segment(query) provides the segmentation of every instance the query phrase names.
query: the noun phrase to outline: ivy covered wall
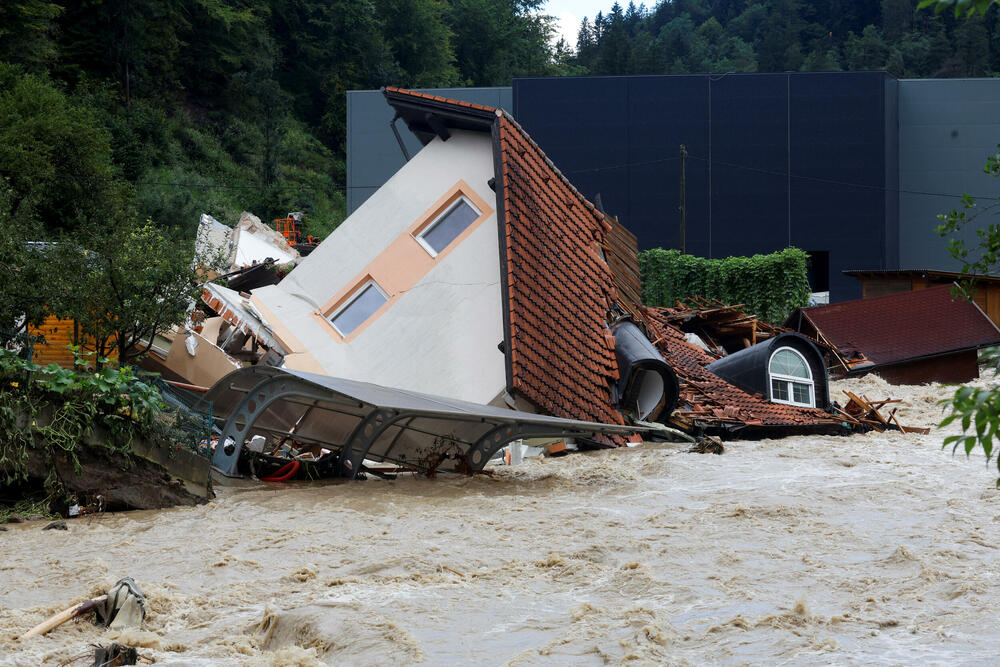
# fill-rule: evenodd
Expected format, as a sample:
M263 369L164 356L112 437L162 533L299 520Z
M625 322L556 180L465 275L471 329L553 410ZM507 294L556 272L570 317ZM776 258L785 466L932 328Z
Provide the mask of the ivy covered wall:
M651 306L673 306L678 300L698 296L708 299L716 299L729 305L742 304L747 312L773 323L782 323L795 308L807 305L810 293L808 278L808 255L798 248L788 248L771 254L719 259L709 259L681 253L677 250L653 249L641 252L639 256L644 302Z

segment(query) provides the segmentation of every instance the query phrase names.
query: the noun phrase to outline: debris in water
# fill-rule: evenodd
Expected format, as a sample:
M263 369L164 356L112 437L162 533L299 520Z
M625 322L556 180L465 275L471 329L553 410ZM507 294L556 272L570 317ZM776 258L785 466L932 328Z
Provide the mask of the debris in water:
M898 430L904 433L911 433L928 434L931 429L925 428L903 426L895 416L897 408L893 408L889 413L888 417L884 417L879 411L889 404L901 402L901 399L887 399L880 401L870 401L865 395L859 396L844 389L844 393L850 400L841 412L846 417L858 424L880 432L888 430Z
M59 521L54 521L44 526L42 530L61 530L65 531L68 530L66 521L63 520Z
M719 455L724 454L725 448L720 438L716 436L706 436L701 438L686 451L690 453L696 453L705 454L709 453Z
M145 618L145 597L132 578L125 578L118 581L108 593L82 602L70 607L42 622L20 636L21 640L44 634L74 618L90 611L96 611L96 622L106 627L119 628L138 627Z
M102 646L95 647L94 652L94 667L117 667L123 665L133 665L137 664L139 658L138 653L136 648L119 644L115 642L106 647Z

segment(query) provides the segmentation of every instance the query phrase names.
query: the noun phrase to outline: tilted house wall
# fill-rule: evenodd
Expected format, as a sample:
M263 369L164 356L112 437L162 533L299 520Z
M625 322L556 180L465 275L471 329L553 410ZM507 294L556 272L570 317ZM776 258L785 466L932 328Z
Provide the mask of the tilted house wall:
M447 142L435 138L277 285L254 290L252 302L275 328L275 334L290 353L285 358L286 367L484 403L495 402L505 389L504 353L497 347L503 339L499 256L494 194L489 184L494 175L492 143L488 134L455 130ZM456 239L435 257L417 240L420 228L462 195L482 214ZM328 319L368 281L375 281L389 300L347 336L341 335Z
M668 324L649 321L640 303L635 238L585 198L514 119L501 110L389 87L383 91L388 102L424 147L279 284L254 290L251 301L286 351L285 367L388 386L592 422L623 425L619 364L612 327L629 318L640 324L653 352L674 331ZM711 358L692 362L721 389L717 393L728 424L814 429L836 427L839 422L817 410L774 405L740 391L702 368ZM461 235L435 255L421 241L422 232L461 195L478 213ZM659 401L643 396L648 405L674 405L677 399L677 380L667 368L655 385L670 394ZM345 310L371 296L373 305L360 321L339 327ZM594 435L595 443L624 445L625 437ZM737 409L726 401L733 396L744 399ZM689 368L681 377L688 384L695 382ZM670 367L678 361L664 354Z

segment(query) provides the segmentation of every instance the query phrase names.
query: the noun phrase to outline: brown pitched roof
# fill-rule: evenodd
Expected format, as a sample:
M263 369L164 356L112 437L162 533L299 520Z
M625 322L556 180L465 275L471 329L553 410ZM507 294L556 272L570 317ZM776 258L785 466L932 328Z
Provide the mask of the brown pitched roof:
M835 429L839 427L840 419L821 410L796 407L773 403L761 396L748 394L718 377L704 367L716 359L697 346L688 342L680 330L667 322L673 314L670 309L646 307L645 312L656 345L681 382L681 397L674 417L680 425L687 427L687 423L696 420L718 425L729 423L737 426L740 421L750 427L806 426L822 429Z
M613 337L607 324L614 306L636 319L657 345L682 382L681 412L688 421L695 419L715 426L788 427L831 430L839 428L840 420L822 411L775 404L737 389L703 367L715 359L684 340L684 333L665 321L666 313L640 306L634 236L594 207L562 174L524 130L504 111L396 88L386 88L387 98L419 132L424 142L432 140L424 107L413 102L426 101L432 113L440 111L453 122L464 107L484 131L485 112L491 112L497 185L504 297L509 389L530 401L543 411L558 416L609 423L624 423L612 402L611 385L619 378Z
M614 297L614 279L601 251L609 229L602 214L571 185L517 123L505 113L499 117L499 138L503 176L503 217L510 333L510 359L513 388L532 402L553 415L582 418L609 423L622 423L622 417L612 404L610 385L619 378L613 338L607 324Z
M392 93L396 93L417 98L468 108L491 112L496 111L493 107L457 100L447 98L391 86L386 86L384 90Z
M613 337L606 323L613 303L614 280L601 251L611 227L594 205L585 199L550 161L542 150L507 113L487 107L396 88L385 88L390 103L399 103L397 110L421 99L451 115L465 108L480 118L482 111L492 111L500 233L504 299L509 391L519 394L545 412L556 416L614 424L624 423L612 402L611 385L618 377Z
M857 350L877 366L1000 343L1000 330L975 304L960 298L953 299L950 284L925 289L802 309L802 315L842 352Z

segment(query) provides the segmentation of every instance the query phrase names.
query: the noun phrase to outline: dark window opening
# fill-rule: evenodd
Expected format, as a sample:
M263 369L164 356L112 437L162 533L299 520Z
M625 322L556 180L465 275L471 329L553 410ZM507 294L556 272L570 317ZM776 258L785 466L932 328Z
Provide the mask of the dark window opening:
M808 260L808 279L812 292L822 292L829 291L830 287L830 274L829 251L823 250L807 250Z

